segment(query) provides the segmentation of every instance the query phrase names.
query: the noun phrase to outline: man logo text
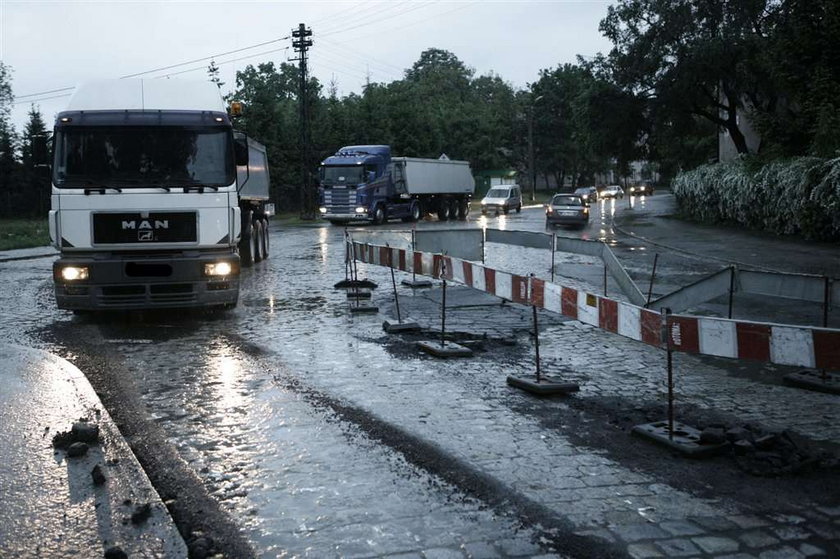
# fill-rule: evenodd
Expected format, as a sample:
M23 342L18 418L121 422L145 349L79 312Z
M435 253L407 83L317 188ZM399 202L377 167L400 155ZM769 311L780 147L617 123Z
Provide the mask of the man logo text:
M130 221L122 221L122 229L125 230L131 229L132 230L150 230L167 229L169 228L169 224L168 220L154 220L154 222L147 220L142 220L138 223L135 219Z

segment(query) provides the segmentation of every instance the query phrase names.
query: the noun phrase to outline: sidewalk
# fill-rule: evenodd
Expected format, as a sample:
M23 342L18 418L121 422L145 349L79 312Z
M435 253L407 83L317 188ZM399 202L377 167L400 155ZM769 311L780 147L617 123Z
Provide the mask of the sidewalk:
M26 260L36 258L54 257L59 255L59 252L51 246L45 246L22 249L0 251L0 263L21 260Z
M0 448L4 457L0 465L0 483L2 498L0 509L0 557L94 558L99 557L187 557L186 547L160 498L84 375L67 361L46 352L0 343L0 425ZM67 432L80 420L99 429L98 441L90 443L86 453L78 457L69 457L76 449L54 448L53 437ZM97 480L93 471L97 466L104 478Z

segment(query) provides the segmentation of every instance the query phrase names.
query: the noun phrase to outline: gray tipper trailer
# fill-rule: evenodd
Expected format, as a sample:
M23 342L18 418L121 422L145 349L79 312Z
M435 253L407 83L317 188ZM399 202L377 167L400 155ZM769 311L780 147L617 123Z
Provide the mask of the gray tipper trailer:
M440 220L458 217L465 218L469 210L469 201L475 189L475 182L470 169L469 162L444 159L429 159L402 157L392 158L394 186L397 194L402 198L415 198L421 202L421 214L437 213Z

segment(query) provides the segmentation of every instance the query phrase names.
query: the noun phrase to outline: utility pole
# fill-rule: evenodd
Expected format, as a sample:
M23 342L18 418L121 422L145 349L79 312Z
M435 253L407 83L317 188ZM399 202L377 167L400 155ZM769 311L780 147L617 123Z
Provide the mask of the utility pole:
M296 53L300 56L295 60L299 61L299 96L301 156L302 176L300 197L301 201L301 218L306 219L314 219L316 212L314 194L310 181L310 129L307 86L307 49L313 45L312 40L306 38L312 35L311 29L307 29L304 23L300 23L298 29L292 31L292 45Z

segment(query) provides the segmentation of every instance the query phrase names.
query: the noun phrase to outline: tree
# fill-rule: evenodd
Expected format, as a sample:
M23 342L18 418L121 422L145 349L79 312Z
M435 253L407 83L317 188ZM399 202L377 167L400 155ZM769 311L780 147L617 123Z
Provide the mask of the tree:
M222 82L219 76L220 68L216 65L215 60L211 60L211 61L208 67L208 74L210 81L216 84L219 89L223 86L225 82Z
M25 206L22 210L32 215L43 216L49 211L50 199L50 187L49 180L36 168L33 153L33 146L34 138L46 135L47 129L39 109L33 103L28 114L29 118L25 126L21 142L21 178L20 182L24 196Z
M617 85L646 97L652 110L697 115L727 130L739 153L749 153L746 139L739 125L738 109L762 112L776 102L775 92L768 86L764 70L756 61L767 44L770 28L769 15L775 4L772 0L709 1L705 0L623 0L616 5L608 7L608 16L601 22L600 29L613 43L614 47L606 60Z
M13 98L11 83L11 69L0 61L0 190L3 201L2 213L8 217L18 215L21 194L19 184L16 180L19 170L16 158L18 139L10 120L10 115Z

